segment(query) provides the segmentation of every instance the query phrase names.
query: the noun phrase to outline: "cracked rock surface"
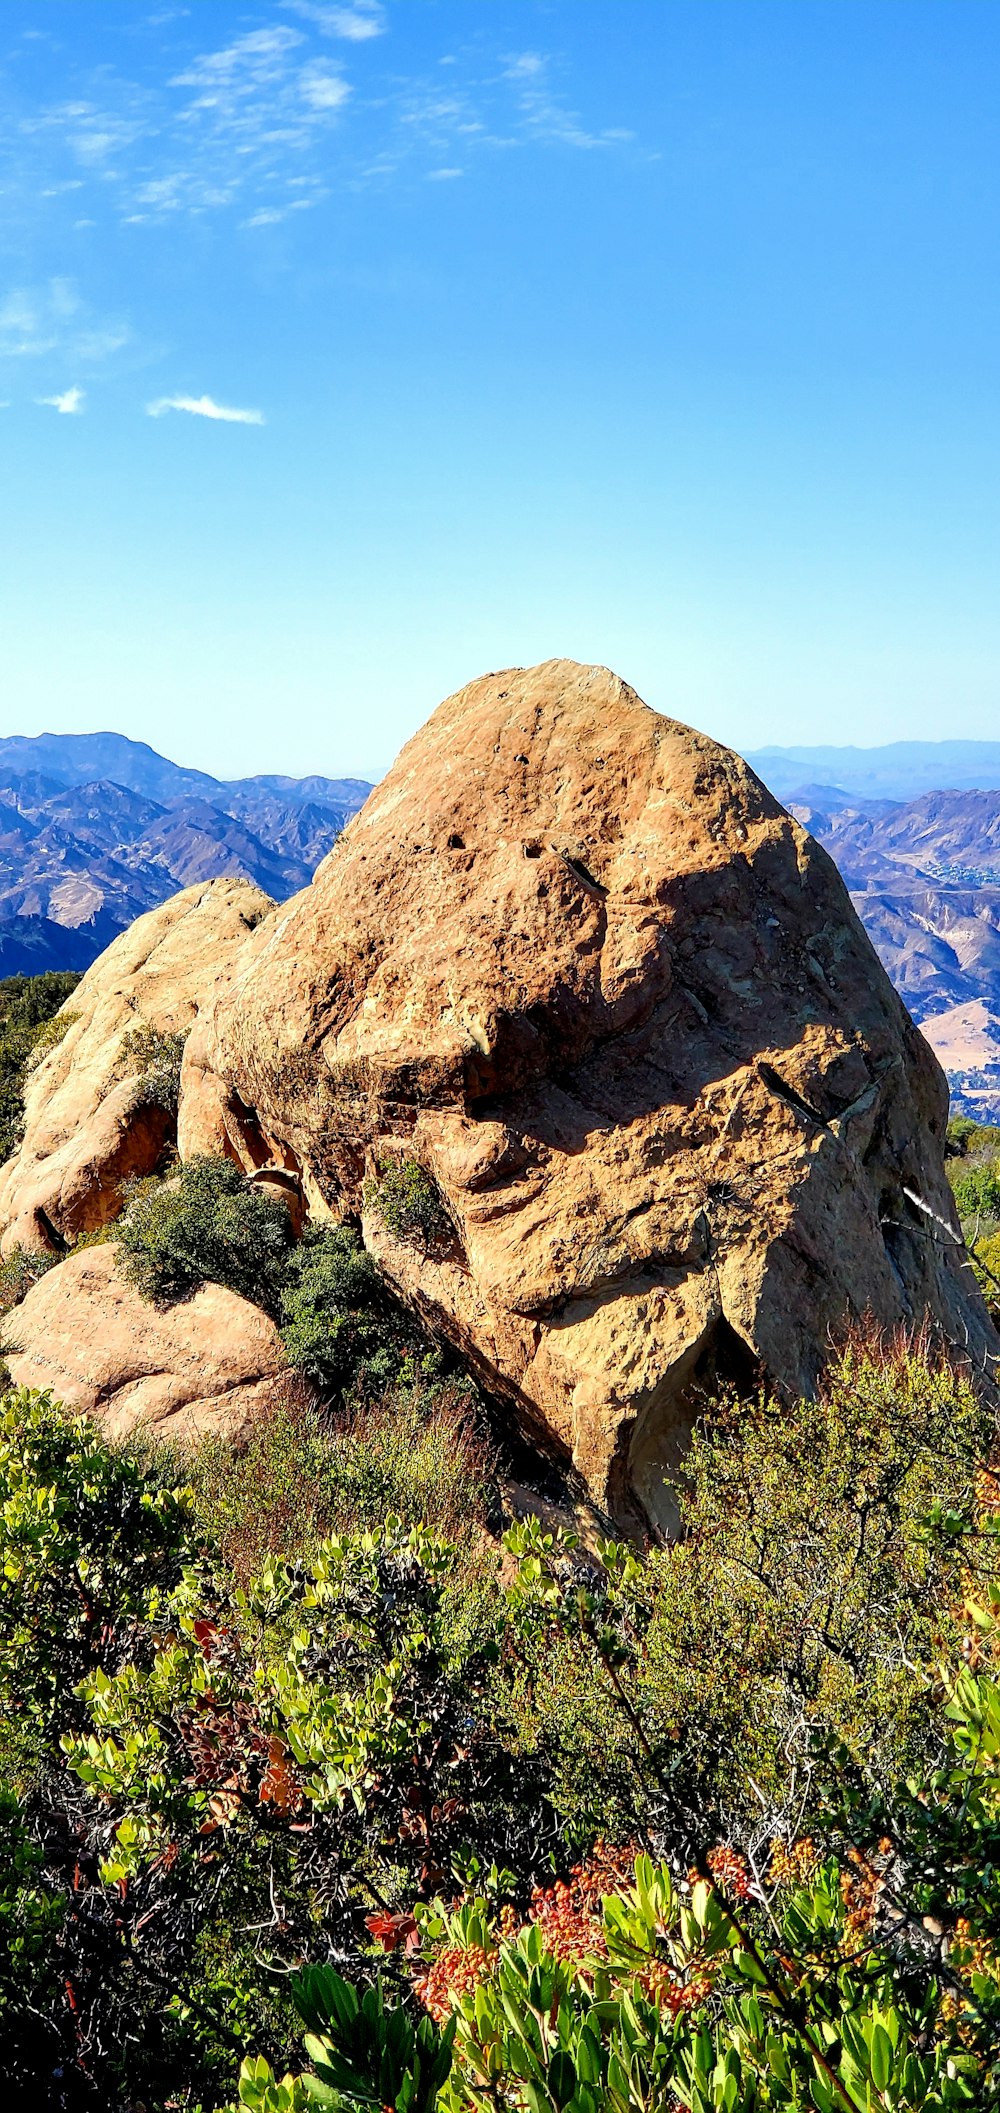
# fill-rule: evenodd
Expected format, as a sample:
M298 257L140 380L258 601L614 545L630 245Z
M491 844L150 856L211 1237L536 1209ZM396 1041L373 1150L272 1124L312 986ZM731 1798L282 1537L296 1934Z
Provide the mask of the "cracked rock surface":
M182 1085L181 1137L216 1139L251 1165L270 1161L297 1172L313 1210L357 1219L382 1268L434 1330L455 1342L528 1430L543 1430L571 1456L595 1501L625 1526L669 1531L674 1513L665 1481L680 1460L703 1387L726 1379L809 1392L839 1331L868 1312L882 1325L930 1321L985 1374L998 1347L962 1253L942 1157L948 1095L942 1072L883 972L832 862L733 752L650 709L609 670L560 661L483 677L447 700L408 745L303 892L255 933L190 1036ZM436 1184L454 1236L432 1240L389 1233L372 1198L372 1181L390 1160L416 1160Z

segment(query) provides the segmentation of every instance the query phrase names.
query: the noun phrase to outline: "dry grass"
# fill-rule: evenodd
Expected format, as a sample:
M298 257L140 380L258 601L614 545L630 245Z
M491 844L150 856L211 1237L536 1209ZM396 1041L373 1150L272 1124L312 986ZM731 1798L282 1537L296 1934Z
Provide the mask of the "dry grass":
M261 1423L241 1448L221 1440L207 1441L189 1470L205 1526L237 1580L244 1583L270 1554L295 1559L330 1532L373 1527L395 1512L408 1525L427 1524L462 1546L479 1540L496 1505L496 1465L493 1449L476 1424L466 1396L458 1388L438 1387L430 1391L404 1390L355 1405L335 1419L323 1420L310 1409L281 1409Z

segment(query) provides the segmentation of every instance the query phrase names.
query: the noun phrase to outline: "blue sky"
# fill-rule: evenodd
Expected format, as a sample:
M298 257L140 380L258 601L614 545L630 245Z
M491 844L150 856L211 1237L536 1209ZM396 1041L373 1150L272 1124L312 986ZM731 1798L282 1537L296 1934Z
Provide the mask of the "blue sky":
M988 0L301 0L192 0L3 0L0 28L0 663L4 732L114 727L224 776L259 770L375 773L448 691L485 669L562 654L612 664L652 703L745 749L764 743L1000 735L1000 146L1000 16Z

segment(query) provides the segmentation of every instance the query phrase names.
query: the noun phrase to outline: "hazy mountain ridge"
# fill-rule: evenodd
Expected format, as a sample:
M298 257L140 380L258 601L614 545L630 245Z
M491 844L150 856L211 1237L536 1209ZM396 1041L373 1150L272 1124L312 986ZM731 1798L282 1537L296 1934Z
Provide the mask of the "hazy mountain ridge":
M855 799L907 801L944 788L967 790L1000 788L1000 742L963 740L902 741L869 748L850 746L769 746L746 755L746 760L783 803L824 786Z
M364 801L370 788L365 781L312 776L304 780L266 776L224 782L177 765L143 744L112 734L0 738L0 975L85 966L133 919L187 885L225 875L246 878L280 900L304 886L350 816Z

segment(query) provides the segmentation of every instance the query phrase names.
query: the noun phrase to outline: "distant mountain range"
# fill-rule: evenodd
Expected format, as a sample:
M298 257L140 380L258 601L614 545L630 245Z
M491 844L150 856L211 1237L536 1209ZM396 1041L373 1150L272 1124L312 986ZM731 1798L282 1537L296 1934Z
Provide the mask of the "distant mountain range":
M881 960L948 1071L954 1107L1000 1123L1000 742L899 742L875 748L821 746L771 747L750 754L748 760L776 796L798 816L836 860Z
M781 801L786 802L792 796L822 787L865 799L914 800L924 793L942 789L1000 789L1000 742L944 740L935 742L903 741L872 748L824 746L768 747L748 754L746 760Z
M84 968L132 919L186 885L225 874L250 878L279 901L305 885L351 814L362 805L371 787L361 780L262 776L225 781L176 765L146 745L112 733L0 738L0 976L59 968Z
M186 885L224 874L245 876L280 900L302 887L372 787L365 780L260 776L223 781L173 763L147 745L113 733L0 738L0 976L86 966L134 918ZM824 747L770 748L748 757L754 768L835 858L884 965L950 1073L956 1103L1000 1119L1000 743L951 741L936 743L902 742L875 749Z

